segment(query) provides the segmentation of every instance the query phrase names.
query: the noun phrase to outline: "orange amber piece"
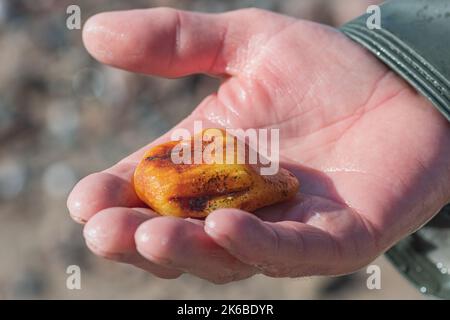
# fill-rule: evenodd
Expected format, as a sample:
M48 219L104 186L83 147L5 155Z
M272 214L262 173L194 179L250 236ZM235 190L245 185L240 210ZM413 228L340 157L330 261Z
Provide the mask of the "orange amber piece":
M154 147L147 151L135 170L133 183L137 194L148 206L161 215L202 218L207 216L211 212L220 208L236 208L251 212L263 207L284 201L294 197L299 188L299 183L296 177L286 169L280 168L274 175L262 175L260 171L262 164L249 164L249 153L250 149L246 143L242 149L237 148L238 140L221 129L205 129L201 135L209 135L209 139L199 139L199 143L194 143L195 136L190 141L171 141ZM210 163L194 163L195 153L199 151L208 151ZM185 155L190 152L190 162L175 163L173 155L178 145L178 150L175 154L179 156ZM226 148L227 144L234 147L228 154ZM239 152L246 152L239 162ZM215 144L216 149L211 148L211 142Z

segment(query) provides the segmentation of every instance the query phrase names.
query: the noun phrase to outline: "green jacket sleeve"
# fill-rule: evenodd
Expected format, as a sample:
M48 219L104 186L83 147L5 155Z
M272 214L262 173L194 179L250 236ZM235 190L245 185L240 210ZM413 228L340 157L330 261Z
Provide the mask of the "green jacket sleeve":
M429 99L436 108L450 121L450 0L394 0L383 3L380 7L380 28L373 28L374 18L377 12L373 11L357 18L341 27L343 33L372 52L387 65L412 85L418 91ZM421 292L449 299L450 295L450 205L446 205L432 221L414 234L401 241L387 252L387 256L400 271L419 288Z
M421 93L431 100L434 104L450 122L450 0L394 0L386 2L380 6L381 29L369 29L366 24L372 13L366 14L344 25L341 29L348 36L361 44L374 53L389 66L404 78Z

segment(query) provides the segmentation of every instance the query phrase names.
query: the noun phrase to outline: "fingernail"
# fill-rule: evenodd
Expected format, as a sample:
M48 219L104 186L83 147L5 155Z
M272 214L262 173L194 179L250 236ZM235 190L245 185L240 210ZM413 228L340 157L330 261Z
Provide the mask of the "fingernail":
M75 216L71 214L70 215L70 216L73 220L77 222L77 223L84 224L88 221L84 219L77 216Z

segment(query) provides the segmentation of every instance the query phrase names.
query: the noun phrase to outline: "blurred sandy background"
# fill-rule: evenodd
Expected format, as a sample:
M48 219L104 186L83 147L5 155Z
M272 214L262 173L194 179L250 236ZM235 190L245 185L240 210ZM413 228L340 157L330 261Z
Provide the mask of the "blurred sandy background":
M356 0L266 0L250 1L176 0L90 1L0 0L0 268L0 299L21 298L74 298L135 298L140 299L163 298L228 299L235 298L292 299L315 298L346 298L358 299L423 298L383 257L375 261L382 269L382 290L370 290L366 288L367 275L364 270L354 275L336 278L290 279L272 279L262 276L232 284L217 286L186 275L176 280L161 280L131 267L106 261L94 256L86 249L82 236L82 228L69 218L65 203L67 195L76 182L89 173L103 169L160 135L189 113L205 95L216 88L217 82L202 76L171 80L157 79L116 70L100 65L87 55L81 43L81 31L66 29L66 9L69 4L79 4L83 23L90 15L101 11L159 6L168 6L201 11L216 12L251 6L255 6L337 26L363 12L372 1ZM82 290L66 290L66 267L73 264L80 266L82 273Z

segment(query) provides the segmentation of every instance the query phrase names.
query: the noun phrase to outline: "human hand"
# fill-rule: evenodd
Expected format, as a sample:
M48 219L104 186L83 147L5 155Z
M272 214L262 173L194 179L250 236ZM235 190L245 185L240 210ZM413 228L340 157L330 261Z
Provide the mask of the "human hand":
M104 171L90 175L77 184L67 201L72 218L86 224L84 231L87 244L94 253L107 258L135 265L161 277L174 278L186 272L216 283L223 283L246 278L258 273L276 277L294 277L312 275L334 275L352 272L369 263L400 239L423 225L450 199L450 126L427 100L365 50L332 28L256 9L249 9L214 15L178 11L165 8L99 14L85 24L83 36L88 51L101 62L127 70L166 77L178 77L196 73L204 73L224 78L220 89L206 98L178 127L191 128L194 120L202 120L205 127L280 128L280 153L284 166L294 172L301 182L300 195L291 201L259 210L255 215L233 209L224 209L213 212L204 221L157 216L138 199L131 184L132 174L144 151L153 145L170 139L169 133Z

